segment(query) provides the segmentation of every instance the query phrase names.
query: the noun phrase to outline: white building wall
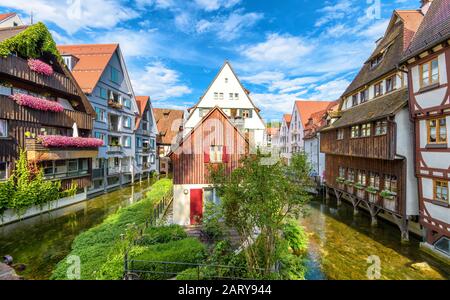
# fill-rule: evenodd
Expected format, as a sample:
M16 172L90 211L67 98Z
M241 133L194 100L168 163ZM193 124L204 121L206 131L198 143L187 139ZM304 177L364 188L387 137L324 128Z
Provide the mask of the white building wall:
M0 22L0 28L5 28L9 27L20 26L24 25L24 24L20 18L20 17L16 15L14 16L9 18L5 20Z
M410 120L409 111L405 108L395 115L395 121L397 125L397 147L396 151L398 155L406 157L406 211L407 215L419 215L419 210L418 185L416 176L415 175L415 158L414 153L415 149L414 142L414 128L413 124Z
M189 117L185 124L184 135L188 134L200 121L202 117L200 115L200 108L213 108L217 106L224 110L224 112L228 114L230 109L253 109L252 117L244 119L244 129L248 130L253 133L255 146L264 146L264 138L265 124L257 112L255 107L238 79L233 72L229 64L227 62L205 93L203 97ZM223 94L223 98L216 99L214 93ZM234 98L229 98L231 93ZM239 96L236 98L236 93Z
M190 225L190 189L203 189L211 186L210 185L200 184L181 184L179 185L174 185L173 188L174 193L173 208L173 223L178 225L185 226Z

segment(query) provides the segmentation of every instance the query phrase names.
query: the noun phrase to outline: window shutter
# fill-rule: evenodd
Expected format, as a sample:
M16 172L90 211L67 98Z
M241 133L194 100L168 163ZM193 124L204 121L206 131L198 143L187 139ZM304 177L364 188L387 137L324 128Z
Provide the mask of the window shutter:
M249 118L252 118L253 116L253 109L249 109Z
M229 161L229 156L227 152L227 147L225 146L223 146L222 151L222 162L224 163L228 163Z
M210 148L207 148L204 153L204 163L209 163L210 161L210 152L209 154Z

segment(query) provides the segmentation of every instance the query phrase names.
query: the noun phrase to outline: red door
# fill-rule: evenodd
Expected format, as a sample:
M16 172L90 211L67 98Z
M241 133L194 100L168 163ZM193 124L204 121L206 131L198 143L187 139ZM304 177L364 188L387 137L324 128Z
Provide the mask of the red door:
M190 192L190 224L192 225L201 224L203 215L203 190L201 189L191 189Z

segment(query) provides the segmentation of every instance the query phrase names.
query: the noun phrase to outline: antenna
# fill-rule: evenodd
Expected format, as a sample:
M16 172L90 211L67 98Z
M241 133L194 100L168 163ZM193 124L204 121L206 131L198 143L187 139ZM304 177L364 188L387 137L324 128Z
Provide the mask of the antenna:
M29 25L33 25L34 20L33 19L33 11L31 11L30 16L30 22L31 24Z

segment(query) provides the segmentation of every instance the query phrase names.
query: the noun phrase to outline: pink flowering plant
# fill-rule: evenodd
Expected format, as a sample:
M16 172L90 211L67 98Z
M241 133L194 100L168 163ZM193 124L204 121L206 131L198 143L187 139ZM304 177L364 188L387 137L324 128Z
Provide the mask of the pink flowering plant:
M49 65L45 63L40 60L36 59L29 59L28 61L28 65L31 70L37 73L47 76L52 76L54 71L53 72L53 68Z
M57 102L39 98L30 95L22 94L15 94L9 97L20 105L28 107L34 109L44 111L59 112L63 112L64 108L62 105Z
M69 148L97 148L103 146L103 140L95 138L73 137L53 135L47 135L45 136L38 136L37 141L41 143L44 147Z

